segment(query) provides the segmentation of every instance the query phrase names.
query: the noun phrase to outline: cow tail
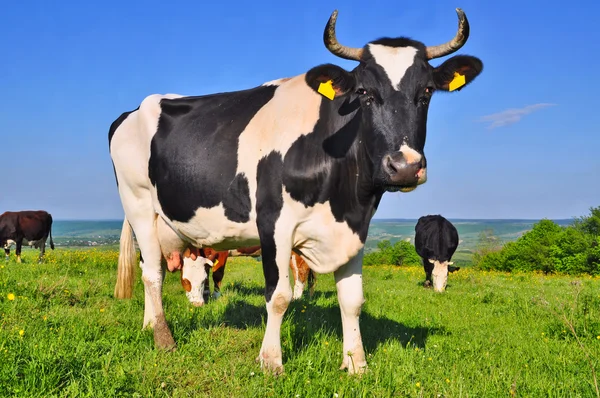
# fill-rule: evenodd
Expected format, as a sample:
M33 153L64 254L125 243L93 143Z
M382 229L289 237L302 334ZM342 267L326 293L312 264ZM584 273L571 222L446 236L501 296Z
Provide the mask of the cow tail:
M55 248L52 237L51 229L50 227L49 234L50 246L53 251Z
M123 224L120 240L120 244L118 262L118 266L117 279L114 292L114 296L119 299L130 298L132 297L134 282L135 263L137 258L136 252L134 244L133 233L131 226L125 217Z

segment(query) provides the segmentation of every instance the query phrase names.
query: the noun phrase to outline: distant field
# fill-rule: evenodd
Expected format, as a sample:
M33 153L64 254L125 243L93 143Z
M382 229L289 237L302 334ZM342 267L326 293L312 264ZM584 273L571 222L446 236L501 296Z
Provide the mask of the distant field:
M187 302L177 274L167 274L164 298L167 319L179 347L175 353L155 351L151 332L141 330L143 314L143 289L138 270L133 300L114 300L112 294L116 273L116 250L63 250L49 251L46 264L36 265L34 252L25 251L23 264L0 262L0 397L184 397L197 396L226 397L586 397L596 396L588 354L596 371L600 371L600 279L497 273L463 269L451 275L447 293L437 294L422 288L423 274L421 267L366 266L364 276L366 301L361 316L361 326L370 369L362 378L350 377L338 368L342 358L341 323L332 275L319 275L313 301L305 297L289 306L282 328L285 374L278 378L263 375L254 360L260 347L266 314L262 292L264 285L260 263L252 258L233 258L227 265L222 298L195 309ZM569 328L561 320L561 302L584 348L583 352Z
M118 244L121 229L122 221L118 220L92 221L73 221L55 220L53 226L53 235L55 242L58 246L68 247L114 245ZM452 219L453 224L457 227L461 241L458 250L458 256L462 251L464 259L469 257L469 252L475 248L479 234L490 228L502 243L514 240L531 228L537 220L472 220ZM379 241L387 239L393 242L409 238L413 241L416 220L373 220L370 226L368 239L366 245L367 252L376 248ZM573 220L553 220L560 225L568 225Z

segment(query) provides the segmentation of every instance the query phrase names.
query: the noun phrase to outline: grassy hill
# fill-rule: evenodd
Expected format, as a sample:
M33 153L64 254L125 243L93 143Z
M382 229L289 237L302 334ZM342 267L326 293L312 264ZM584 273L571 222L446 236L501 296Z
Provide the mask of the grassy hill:
M289 306L282 328L282 344L286 373L278 378L263 375L254 360L260 347L266 314L263 293L264 284L260 262L250 258L233 258L227 266L221 298L197 309L188 304L177 273L166 275L164 298L167 319L179 347L170 354L154 350L152 333L141 329L143 314L143 289L138 269L133 300L113 300L117 252L110 250L57 250L49 252L46 264L36 265L34 252L26 251L23 265L12 261L0 264L0 396L53 397L101 396L162 397L210 396L215 397L381 397L402 396L449 397L477 396L596 397L592 369L600 367L600 279L480 272L467 268L451 275L447 292L439 295L420 286L424 276L421 267L366 266L364 276L366 302L361 315L361 327L370 369L362 378L349 377L339 369L342 348L340 315L332 275L318 275L315 297L310 301L306 296Z

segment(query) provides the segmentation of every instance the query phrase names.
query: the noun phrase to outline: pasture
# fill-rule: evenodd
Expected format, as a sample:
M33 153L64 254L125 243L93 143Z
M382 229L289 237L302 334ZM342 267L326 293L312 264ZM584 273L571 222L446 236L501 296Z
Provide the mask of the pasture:
M24 249L24 264L0 261L0 396L41 397L149 397L251 397L386 397L390 396L427 397L596 397L592 367L600 372L600 278L547 276L535 274L505 274L464 268L450 276L447 293L439 294L422 288L423 267L364 267L365 303L360 320L370 370L361 377L350 377L338 368L342 359L341 322L332 275L318 275L315 298L304 297L290 305L281 329L285 374L279 377L264 376L255 360L260 347L266 316L261 263L252 258L232 258L228 261L221 298L197 309L189 305L179 282L179 273L166 275L164 301L166 316L179 349L171 354L155 350L151 331L141 331L143 312L143 289L138 268L133 300L112 299L118 253L114 250L49 250L45 264L36 264L36 251ZM572 331L562 316L571 321Z

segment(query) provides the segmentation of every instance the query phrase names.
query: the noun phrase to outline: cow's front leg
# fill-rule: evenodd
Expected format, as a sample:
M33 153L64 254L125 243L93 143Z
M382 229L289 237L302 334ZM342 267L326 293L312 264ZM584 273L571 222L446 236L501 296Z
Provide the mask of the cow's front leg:
M10 257L10 247L4 249L5 253L5 260L8 261Z
M276 374L283 374L284 368L282 361L281 338L280 333L283 317L292 298L292 292L289 279L289 257L291 249L291 237L278 236L269 232L261 234L262 256L263 269L265 281L265 292L267 315L266 329L259 355L257 359L260 363L262 370Z
M349 262L334 272L342 321L343 333L343 360L340 369L348 369L349 374L359 373L363 373L367 365L362 340L359 324L359 316L364 302L362 276L362 272L363 249Z

